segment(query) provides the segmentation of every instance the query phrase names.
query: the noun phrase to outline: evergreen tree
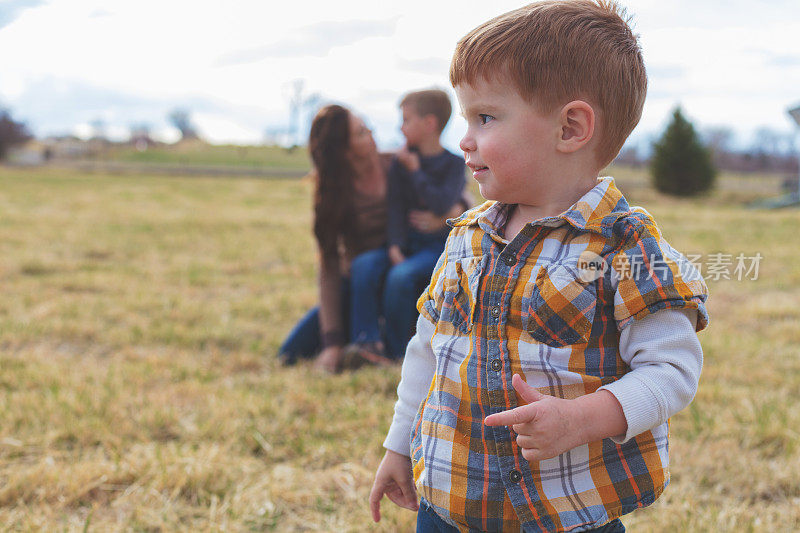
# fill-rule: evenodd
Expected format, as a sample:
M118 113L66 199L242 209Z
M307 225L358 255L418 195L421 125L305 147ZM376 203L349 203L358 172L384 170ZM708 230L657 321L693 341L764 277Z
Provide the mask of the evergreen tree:
M654 146L654 152L651 164L651 172L656 189L664 193L679 196L694 196L712 189L716 173L712 161L710 151L701 143L693 126L683 115L679 107L673 112L673 118L660 139Z

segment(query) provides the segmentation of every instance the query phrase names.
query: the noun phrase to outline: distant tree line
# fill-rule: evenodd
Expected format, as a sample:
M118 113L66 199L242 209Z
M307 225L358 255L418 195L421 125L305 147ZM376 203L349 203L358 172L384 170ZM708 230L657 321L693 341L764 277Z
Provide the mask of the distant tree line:
M703 136L711 151L714 163L720 169L744 172L770 172L797 173L797 156L794 152L793 137L788 134L764 127L760 128L755 131L751 145L744 149L736 149L732 144L734 136L732 130L726 127L719 127L706 130Z
M733 145L734 133L729 127L707 128L703 133L699 133L678 107L673 113L672 120L660 137L652 145L652 153L642 158L636 148L630 147L624 148L616 159L616 163L640 166L649 165L655 187L665 193L684 196L702 194L713 187L717 169L746 172L779 172L796 175L798 171L797 156L791 136L768 128L756 129L753 144L747 149L735 149ZM13 146L23 144L33 138L26 125L13 119L8 110L0 108L0 160L4 160ZM180 132L181 140L200 139L199 134L186 108L175 108L168 115L168 120ZM317 103L318 96L303 97L303 84L295 83L293 95L293 114L291 134L295 136L300 107ZM131 137L130 142L140 149L145 149L153 143L150 134L150 124L137 123L130 126ZM91 123L94 135L93 140L105 141L105 124L100 118Z
M697 132L698 139L710 152L713 164L717 169L738 172L763 172L793 174L798 173L798 159L795 151L791 134L764 127L756 130L749 145L738 147L734 145L735 134L731 128L722 126L703 129ZM637 146L624 147L616 159L617 163L642 167L650 164L653 153L646 153Z

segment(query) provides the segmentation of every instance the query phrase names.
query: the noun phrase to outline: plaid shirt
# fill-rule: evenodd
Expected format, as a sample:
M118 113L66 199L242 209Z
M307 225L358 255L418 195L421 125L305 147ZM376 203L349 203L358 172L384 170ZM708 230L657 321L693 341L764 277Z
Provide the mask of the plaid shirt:
M452 230L429 285L417 304L421 315L436 326L431 341L436 367L430 389L414 420L411 439L411 455L416 488L443 518L462 529L493 531L578 531L592 528L654 501L668 484L668 426L667 422L619 445L609 439L580 446L554 458L536 463L525 461L509 427L484 426L484 417L520 405L510 380L517 372L542 393L570 399L596 391L630 371L619 352L620 331L632 321L665 308L698 309L697 331L709 323L704 305L708 291L697 269L663 240L651 216L641 208L631 208L611 178L603 178L565 213L531 222L509 243L497 234L506 222L509 205L488 202L451 221ZM592 281L584 281L578 268L578 258L590 251L603 261Z

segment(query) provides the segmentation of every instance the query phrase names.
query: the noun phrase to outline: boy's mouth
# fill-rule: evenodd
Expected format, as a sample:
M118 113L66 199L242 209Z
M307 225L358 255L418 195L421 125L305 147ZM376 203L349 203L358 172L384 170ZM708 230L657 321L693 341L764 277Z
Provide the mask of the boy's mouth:
M467 166L471 169L473 173L476 173L481 171L488 170L488 167L471 163L467 163Z

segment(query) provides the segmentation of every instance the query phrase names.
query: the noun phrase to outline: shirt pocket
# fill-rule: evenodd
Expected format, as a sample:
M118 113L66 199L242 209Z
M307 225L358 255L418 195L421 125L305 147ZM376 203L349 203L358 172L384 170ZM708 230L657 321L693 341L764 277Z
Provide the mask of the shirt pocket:
M591 333L597 302L595 281L587 282L582 280L576 267L558 264L541 268L537 274L530 300L529 308L524 315L526 331L537 341L553 347L563 347L575 344L587 343Z
M463 333L468 333L472 330L475 305L480 277L482 269L482 257L469 257L448 262L445 269L444 296L439 321L450 326Z

